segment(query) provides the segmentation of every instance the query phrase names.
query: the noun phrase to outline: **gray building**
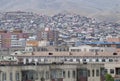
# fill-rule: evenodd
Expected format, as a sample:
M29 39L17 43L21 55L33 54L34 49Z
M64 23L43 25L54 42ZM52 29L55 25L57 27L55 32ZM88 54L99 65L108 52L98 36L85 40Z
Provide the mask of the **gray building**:
M0 69L0 81L97 81L95 80L100 81L101 81L102 77L101 73L104 67L104 65L102 64L91 64L93 63L89 64L68 64L54 63L52 64L43 64L35 65L29 64L23 65L19 64L15 65L8 65L2 66L1 64Z

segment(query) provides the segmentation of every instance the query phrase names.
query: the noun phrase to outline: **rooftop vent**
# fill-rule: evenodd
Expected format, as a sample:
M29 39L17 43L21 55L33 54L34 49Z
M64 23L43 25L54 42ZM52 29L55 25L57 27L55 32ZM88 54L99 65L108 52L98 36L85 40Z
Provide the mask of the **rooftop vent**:
M49 53L49 55L53 55L53 53Z
M70 53L69 51L69 55L72 55L71 51Z
M36 55L33 53L32 51L32 55Z
M17 53L14 54L17 55Z
M113 53L113 55L117 55L117 53Z

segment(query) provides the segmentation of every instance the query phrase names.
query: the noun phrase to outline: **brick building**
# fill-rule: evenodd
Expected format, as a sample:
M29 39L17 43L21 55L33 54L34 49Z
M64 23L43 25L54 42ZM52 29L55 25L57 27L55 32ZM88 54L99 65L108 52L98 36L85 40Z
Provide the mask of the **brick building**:
M20 30L7 31L5 30L0 30L0 48L4 48L17 47L24 47L25 45L25 41L27 37L28 39L28 37L27 33L24 33Z
M50 29L51 28L44 28L46 29L41 29L37 34L37 40L42 41L40 40L45 40L50 42L50 45L56 45L58 40L58 31Z

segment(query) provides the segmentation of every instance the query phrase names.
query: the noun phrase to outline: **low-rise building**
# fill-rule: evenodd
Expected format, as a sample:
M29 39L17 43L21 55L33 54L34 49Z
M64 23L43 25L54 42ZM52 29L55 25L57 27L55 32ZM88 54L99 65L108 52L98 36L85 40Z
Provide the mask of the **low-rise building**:
M36 50L32 47L27 47L24 52L19 52L17 51L8 56L2 55L0 57L0 80L3 81L44 81L85 81L104 81L105 79L105 74L108 73L112 75L116 81L120 80L120 72L119 74L120 66L120 54L119 52L109 51L99 51L95 52L89 51L72 51L67 48L66 47L67 51L61 50L63 51L52 51L52 48L48 50L44 48L44 51L33 51ZM79 47L77 48L76 47L73 49L80 49ZM58 49L62 49L62 47ZM43 48L44 47L40 48L43 49ZM56 50L56 47L55 48Z

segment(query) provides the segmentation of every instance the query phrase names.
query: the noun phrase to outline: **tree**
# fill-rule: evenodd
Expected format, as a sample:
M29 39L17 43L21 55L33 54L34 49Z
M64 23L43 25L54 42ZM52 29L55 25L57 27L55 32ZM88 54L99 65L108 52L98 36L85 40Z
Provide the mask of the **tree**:
M105 77L105 81L114 81L114 79L110 74L106 74Z
M41 81L45 81L44 77L41 77Z

